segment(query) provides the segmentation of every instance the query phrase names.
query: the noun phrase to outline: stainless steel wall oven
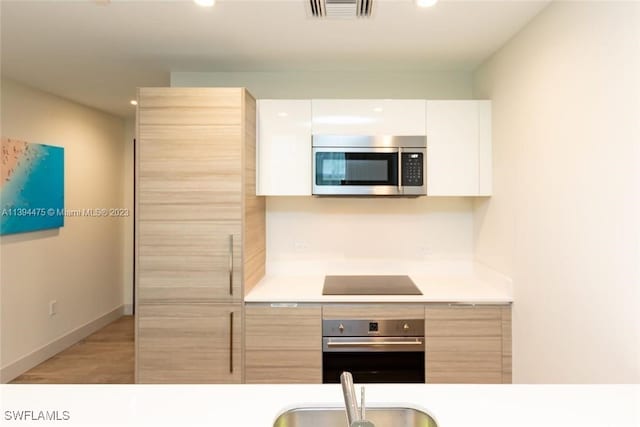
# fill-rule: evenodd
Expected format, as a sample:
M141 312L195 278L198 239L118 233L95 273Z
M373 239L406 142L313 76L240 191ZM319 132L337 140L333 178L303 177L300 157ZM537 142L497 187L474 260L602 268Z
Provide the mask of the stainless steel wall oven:
M351 372L356 383L425 383L425 352L424 319L373 320L369 319L359 319L357 320L323 320L323 383L338 383L340 375L343 371Z

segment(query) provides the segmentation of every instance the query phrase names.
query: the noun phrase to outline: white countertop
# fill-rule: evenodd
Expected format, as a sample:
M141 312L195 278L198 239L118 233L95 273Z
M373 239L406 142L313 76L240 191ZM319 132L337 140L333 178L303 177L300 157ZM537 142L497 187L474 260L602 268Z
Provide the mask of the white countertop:
M84 386L54 385L50 386L10 385L0 386L3 425L30 426L56 425L75 426L190 426L271 427L279 414L288 409L304 406L321 406L344 407L340 385L268 385L130 386L102 385ZM529 427L573 427L637 427L639 422L637 408L640 397L640 385L422 385L366 385L367 406L413 407L429 413L441 427ZM50 410L69 411L70 419L64 422L22 421L7 421L5 411L26 411Z
M513 301L510 279L477 263L465 262L445 262L425 264L376 261L314 264L293 262L272 267L267 274L245 297L246 303L316 303L349 302L387 303L392 302L413 303L438 302L481 303L509 303ZM334 274L407 274L421 291L423 295L322 295L324 276Z

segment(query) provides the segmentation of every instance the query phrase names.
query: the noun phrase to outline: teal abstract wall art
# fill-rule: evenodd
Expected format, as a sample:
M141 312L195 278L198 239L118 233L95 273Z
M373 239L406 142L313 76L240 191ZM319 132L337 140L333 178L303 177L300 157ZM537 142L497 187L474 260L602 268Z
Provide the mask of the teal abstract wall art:
M64 148L32 143L2 137L1 141L0 198L0 234L3 235L62 227L64 223Z

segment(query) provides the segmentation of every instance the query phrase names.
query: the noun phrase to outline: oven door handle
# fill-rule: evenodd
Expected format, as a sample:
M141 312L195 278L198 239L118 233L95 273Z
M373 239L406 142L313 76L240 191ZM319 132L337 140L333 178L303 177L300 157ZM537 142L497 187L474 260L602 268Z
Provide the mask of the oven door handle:
M357 346L363 347L380 346L384 345L385 346L389 345L393 346L418 345L423 344L423 340L417 339L413 341L336 341L328 341L327 344L328 347L359 347Z

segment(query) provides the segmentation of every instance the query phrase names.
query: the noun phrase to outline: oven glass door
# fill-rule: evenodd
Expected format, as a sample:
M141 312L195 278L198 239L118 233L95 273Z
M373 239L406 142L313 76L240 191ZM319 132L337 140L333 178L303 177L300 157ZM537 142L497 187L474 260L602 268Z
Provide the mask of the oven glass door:
M337 149L326 148L314 150L315 180L315 185L319 187L328 186L398 186L398 150L392 149L377 150L367 149Z
M323 383L339 383L342 372L346 371L351 372L356 383L425 383L425 351L412 351L409 352L323 352Z
M425 383L425 358L424 337L375 337L371 336L361 337L356 336L332 337L324 336L323 341L323 383L338 383L340 375L345 371L351 372L355 382L362 383Z

